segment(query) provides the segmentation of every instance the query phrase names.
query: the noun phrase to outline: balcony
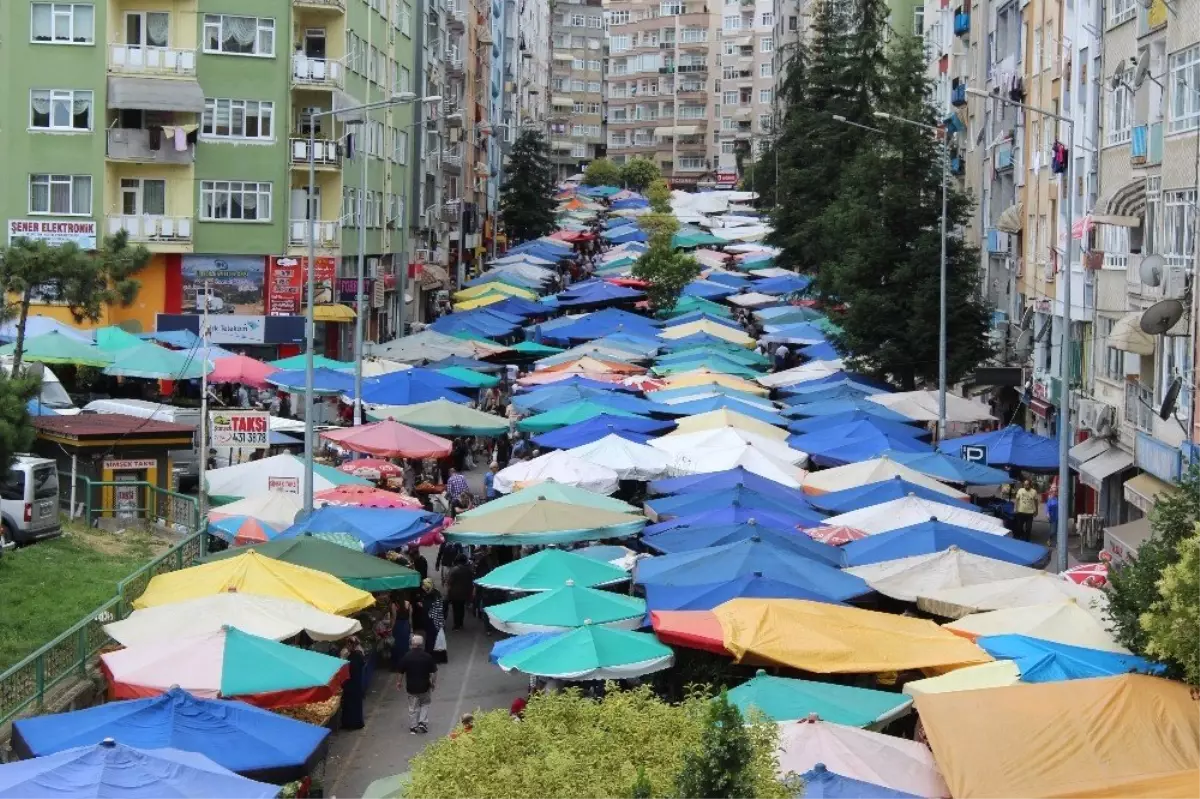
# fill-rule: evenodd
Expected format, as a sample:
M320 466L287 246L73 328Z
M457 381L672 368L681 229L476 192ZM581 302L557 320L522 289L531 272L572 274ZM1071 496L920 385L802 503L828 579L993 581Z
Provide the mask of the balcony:
M687 63L678 65L676 71L681 74L697 74L706 73L708 70L708 65L705 63Z
M312 142L312 154L309 153L309 140L304 137L295 137L290 139L290 161L293 166L307 166L311 161L318 170L338 169L341 165L342 153L338 142L330 140L317 139Z
M960 10L955 12L953 22L953 31L955 36L965 36L969 34L970 30L970 15L969 11Z
M462 77L464 74L464 60L456 56L449 56L445 62L446 71L448 76L457 77Z
M463 122L463 116L461 108L458 103L452 100L444 100L442 107L443 118L447 125L453 127L461 126Z
M325 248L335 248L340 246L340 223L336 221L322 221L310 222L303 220L290 220L289 225L289 243L294 246L307 246L311 239L314 246Z
M462 152L460 148L443 151L441 155L441 162L444 170L456 174L461 174L462 170Z
M190 245L192 241L192 217L148 215L107 216L107 231L110 236L122 230L126 231L130 241L149 244L163 244Z
M951 104L957 107L961 107L967 105L967 94L966 90L967 86L965 82L963 83L958 83L952 86L950 94L950 100Z
M152 132L148 129L126 128L107 129L106 156L109 160L126 162L183 165L187 166L193 164L195 159L195 146L187 143L184 150L176 149L173 139L161 130L156 130L154 143L158 146L152 148Z
M293 8L301 10L309 10L321 12L338 13L345 13L346 9L346 4L345 0L293 0Z
M461 221L461 205L459 200L454 200L443 204L440 208L440 215L441 221L456 229Z
M465 30L466 20L466 12L464 8L456 4L448 4L446 8L447 20L449 30L461 32Z
M344 84L344 68L342 62L333 60L313 58L297 53L293 58L292 82L294 86L333 88L342 88Z
M1131 135L1130 160L1131 166L1142 167L1162 164L1163 142L1163 122L1151 123L1153 124L1135 126L1132 130Z
M113 44L109 48L108 71L112 73L151 76L183 76L194 77L196 73L196 51L192 50Z

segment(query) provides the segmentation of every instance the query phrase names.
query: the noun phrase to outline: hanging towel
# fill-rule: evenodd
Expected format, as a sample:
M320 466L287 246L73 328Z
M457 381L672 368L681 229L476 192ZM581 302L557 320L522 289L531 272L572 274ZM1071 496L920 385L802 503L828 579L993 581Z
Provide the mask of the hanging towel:
M175 150L181 152L186 151L187 147L187 131L181 126L174 128L174 144Z

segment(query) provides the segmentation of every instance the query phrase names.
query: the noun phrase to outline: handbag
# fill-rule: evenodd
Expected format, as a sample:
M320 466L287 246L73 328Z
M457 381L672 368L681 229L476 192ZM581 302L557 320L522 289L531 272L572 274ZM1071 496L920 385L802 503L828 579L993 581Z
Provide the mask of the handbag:
M447 651L447 641L444 629L439 629L435 640L434 647L434 651Z

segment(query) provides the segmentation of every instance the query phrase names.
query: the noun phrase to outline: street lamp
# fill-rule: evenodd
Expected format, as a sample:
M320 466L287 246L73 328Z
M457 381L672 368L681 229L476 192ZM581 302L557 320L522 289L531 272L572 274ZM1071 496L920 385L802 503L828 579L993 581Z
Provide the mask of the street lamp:
M1056 532L1056 561L1059 572L1065 571L1068 565L1067 548L1068 538L1069 478L1068 455L1071 444L1069 397L1071 322L1071 293L1073 205L1074 193L1071 179L1072 159L1067 158L1062 184L1065 188L1066 202L1067 229L1062 283L1063 289L1063 321L1060 339L1060 358L1059 371L1060 387L1058 429L1059 459L1059 513ZM1067 124L1067 141L1074 145L1074 120L1068 117L975 88L967 87L966 94L989 99Z
M308 114L309 128L308 143L309 173L306 215L308 247L306 286L307 299L306 320L305 408L304 463L305 467L303 496L305 517L313 511L314 408L314 356L315 334L314 304L315 294L315 237L314 225L316 221L315 188L315 141L316 119L373 110L399 104L417 102L418 98L412 92L399 92L381 101ZM362 238L364 227L360 225L357 297L359 305L356 321L355 417L358 417L361 406L361 347L362 329L361 310L363 279ZM420 102L429 102L432 98L421 98ZM364 155L364 187L365 183L365 159Z

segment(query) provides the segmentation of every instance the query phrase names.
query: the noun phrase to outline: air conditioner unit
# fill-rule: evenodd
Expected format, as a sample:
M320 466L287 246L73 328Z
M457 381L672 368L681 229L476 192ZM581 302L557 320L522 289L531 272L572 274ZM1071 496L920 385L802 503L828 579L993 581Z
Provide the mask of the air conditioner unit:
M1187 281L1188 277L1187 268L1180 266L1170 266L1166 269L1162 285L1162 297L1174 299L1182 299L1187 291Z
M431 251L427 249L417 249L414 253L414 260L417 262L424 263L432 260Z
M1115 408L1108 404L1091 399L1079 398L1079 424L1081 428L1089 431L1097 437L1109 436L1114 431L1116 413Z

